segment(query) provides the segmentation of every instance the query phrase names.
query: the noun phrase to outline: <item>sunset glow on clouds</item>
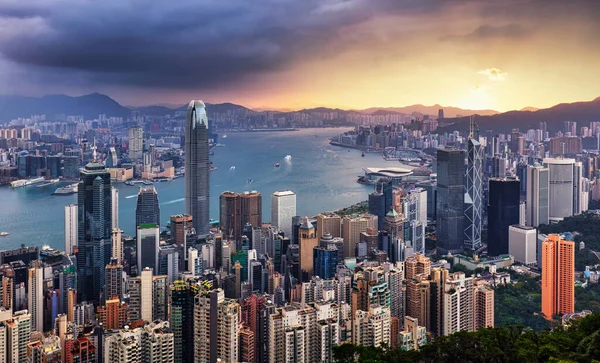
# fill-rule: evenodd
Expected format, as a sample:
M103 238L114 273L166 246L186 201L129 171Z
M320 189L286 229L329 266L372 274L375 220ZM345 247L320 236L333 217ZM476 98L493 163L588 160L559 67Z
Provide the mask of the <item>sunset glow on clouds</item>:
M600 73L596 70L600 55L600 1L518 0L483 1L475 0L436 1L426 0L183 0L164 2L145 0L107 0L102 2L73 0L0 0L0 93L37 95L49 93L79 94L96 91L107 93L124 104L181 103L194 97L210 102L234 102L253 107L297 108L317 106L364 108L375 106L399 106L417 103L506 110L528 106L547 107L558 103L592 99L600 95Z

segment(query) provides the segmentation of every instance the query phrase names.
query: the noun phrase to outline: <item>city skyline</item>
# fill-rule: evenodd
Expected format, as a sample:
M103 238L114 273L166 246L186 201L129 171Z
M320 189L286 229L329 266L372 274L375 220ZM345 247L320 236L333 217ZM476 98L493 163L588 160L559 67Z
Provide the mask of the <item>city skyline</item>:
M530 1L526 2L428 1L331 1L283 2L274 7L266 0L251 5L238 1L200 5L186 1L175 4L146 3L144 7L150 16L138 19L138 6L119 2L81 3L68 0L58 3L9 1L0 6L0 27L6 30L0 40L1 94L37 95L62 93L81 94L97 91L110 94L125 104L175 103L200 96L207 102L231 101L257 108L294 108L320 106L351 108L381 107L415 104L441 104L473 109L492 109L503 111L531 106L546 107L560 103L595 99L598 95L594 87L600 76L592 70L599 50L591 45L597 41L600 6L597 2ZM204 74L200 83L189 73ZM204 22L196 22L200 14Z

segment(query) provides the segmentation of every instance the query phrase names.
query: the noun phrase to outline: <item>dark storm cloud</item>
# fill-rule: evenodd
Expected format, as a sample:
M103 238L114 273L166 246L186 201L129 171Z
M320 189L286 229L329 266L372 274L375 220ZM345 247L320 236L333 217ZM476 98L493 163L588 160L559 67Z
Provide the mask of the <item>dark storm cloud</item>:
M176 1L110 0L102 1L80 0L54 0L26 2L18 0L0 2L0 42L0 53L7 59L18 64L62 72L69 71L92 82L146 86L189 88L208 87L242 79L255 74L284 68L292 62L310 58L332 40L338 37L338 29L365 21L383 12L397 11L402 4L406 11L431 11L431 6L422 6L420 1L402 1L384 0L376 3L366 0L182 0Z

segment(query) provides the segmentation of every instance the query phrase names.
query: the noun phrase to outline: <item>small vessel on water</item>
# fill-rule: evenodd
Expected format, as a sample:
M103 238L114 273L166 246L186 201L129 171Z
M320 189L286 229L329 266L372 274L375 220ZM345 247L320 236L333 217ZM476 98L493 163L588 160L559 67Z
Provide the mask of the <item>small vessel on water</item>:
M279 168L280 167L280 163L278 162L276 162L274 166L276 167L274 168Z
M36 177L38 178L24 179L11 182L11 188L17 188L39 183L44 181L46 179L43 177Z
M70 185L58 188L57 188L53 194L54 195L69 195L74 194L78 192L78 184L76 183Z
M253 181L254 180L250 178L246 180L247 185L248 184L251 184Z
M361 157L365 157L365 153L363 152L362 151Z
M8 232L0 232L0 237L8 236L10 233Z
M224 139L226 139L228 136L225 134L223 134L222 137Z

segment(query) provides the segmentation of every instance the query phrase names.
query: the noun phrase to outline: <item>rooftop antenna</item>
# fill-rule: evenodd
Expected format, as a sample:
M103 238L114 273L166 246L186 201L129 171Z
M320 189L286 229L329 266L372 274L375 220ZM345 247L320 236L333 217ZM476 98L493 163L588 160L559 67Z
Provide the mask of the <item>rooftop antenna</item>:
M91 149L93 150L93 162L97 162L97 152L96 150L97 148L95 144L95 137L94 139L94 143Z
M475 122L475 117L476 116L472 115L470 117L470 124L469 139L479 138L477 137L479 136L475 134L477 133L478 135L478 126Z

